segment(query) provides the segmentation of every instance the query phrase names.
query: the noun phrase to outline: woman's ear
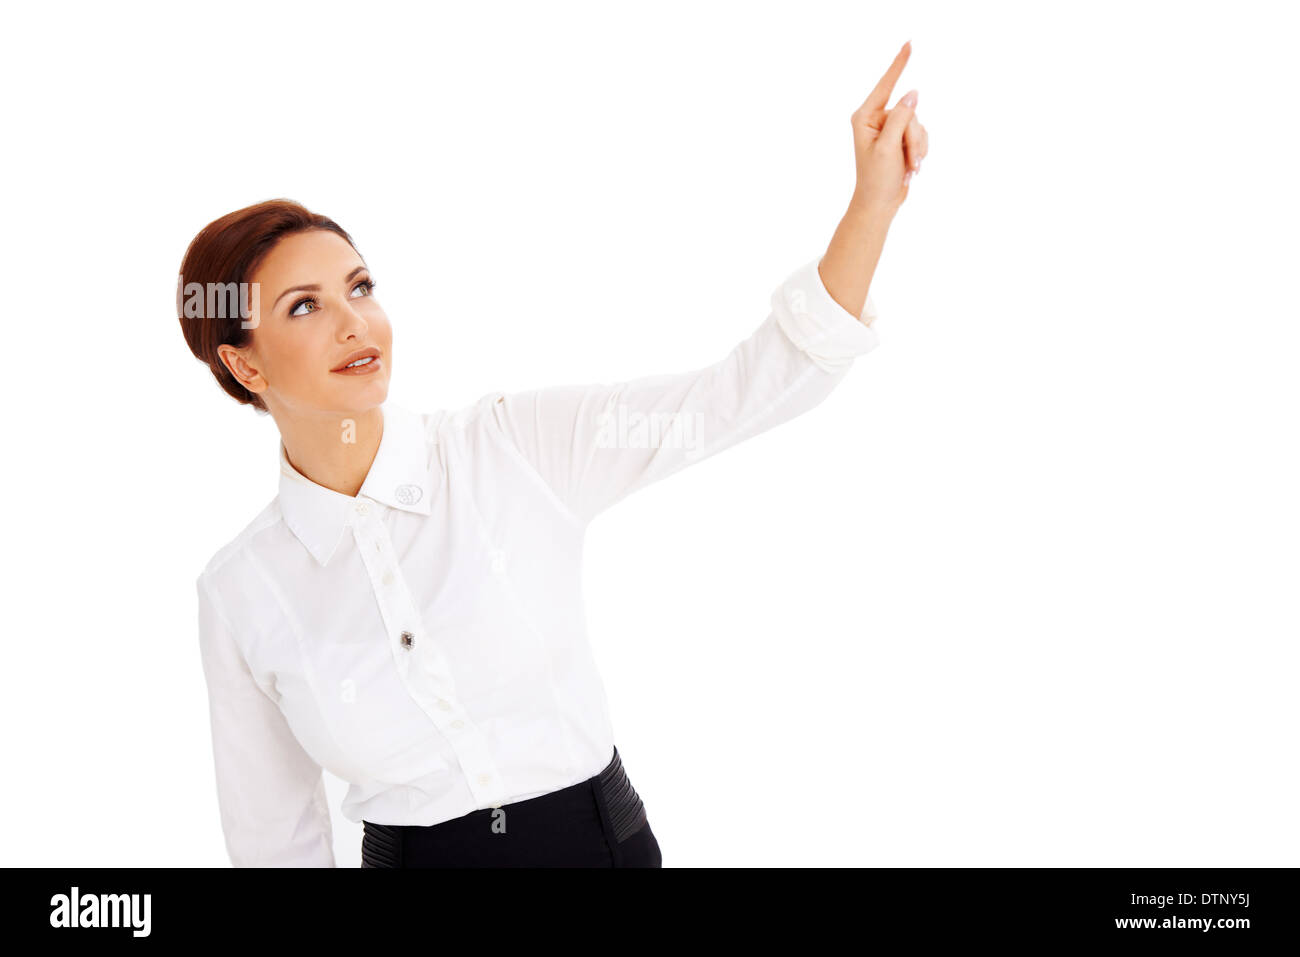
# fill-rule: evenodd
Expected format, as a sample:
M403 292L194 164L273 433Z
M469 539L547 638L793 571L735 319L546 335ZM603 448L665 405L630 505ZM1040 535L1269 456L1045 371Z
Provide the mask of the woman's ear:
M236 380L241 385L250 392L258 394L265 390L267 383L261 373L248 362L245 351L227 344L219 345L217 352L220 359Z

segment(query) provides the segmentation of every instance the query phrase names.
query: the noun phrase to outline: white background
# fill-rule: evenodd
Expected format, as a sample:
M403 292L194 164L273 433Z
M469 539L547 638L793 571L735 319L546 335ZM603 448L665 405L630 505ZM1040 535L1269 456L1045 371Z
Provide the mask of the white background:
M697 3L417 5L413 4L25 5L6 12L3 261L7 273L4 643L4 865L227 865L219 822L192 582L205 561L276 493L274 422L230 401L187 350L174 317L175 279L188 240L214 217L263 199L286 196L334 218L357 239L396 331L393 401L423 410L464 405L486 392L683 371L720 359L765 318L770 293L790 271L823 252L854 185L849 117L908 38L915 52L889 104L915 86L932 149L892 230L873 284L881 343L816 410L632 496L590 527L586 583L591 636L611 700L617 742L668 865L1296 866L1300 861L1297 815L1297 408L1295 29L1280 4ZM357 866L361 830L338 813L345 783L328 776L339 866Z

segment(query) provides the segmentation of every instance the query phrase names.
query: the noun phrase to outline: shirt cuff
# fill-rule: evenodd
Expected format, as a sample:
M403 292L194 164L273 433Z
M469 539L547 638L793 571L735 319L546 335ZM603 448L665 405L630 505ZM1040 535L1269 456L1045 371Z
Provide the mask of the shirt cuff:
M866 298L861 319L856 317L833 299L826 288L818 271L820 255L789 275L772 295L771 304L781 328L794 344L819 366L828 371L836 371L849 365L854 358L871 350L879 344L879 336L873 325L879 314L869 293Z

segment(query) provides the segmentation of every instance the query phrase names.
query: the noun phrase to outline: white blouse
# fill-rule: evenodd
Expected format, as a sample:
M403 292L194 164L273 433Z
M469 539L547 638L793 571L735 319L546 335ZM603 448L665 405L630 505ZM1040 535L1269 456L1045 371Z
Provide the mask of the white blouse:
M386 403L380 445L360 492L353 498L312 483L289 465L281 442L279 494L240 534L216 553L197 580L201 657L208 690L218 803L228 852L234 866L335 866L322 767L350 784L340 809L346 819L394 825L429 825L562 789L596 775L611 759L614 742L605 693L588 644L580 589L585 528L593 516L635 490L810 409L829 394L856 358L876 346L875 309L869 296L860 320L832 300L817 272L820 257L795 270L772 294L769 317L721 362L689 373L507 394L495 391L458 410L418 414Z

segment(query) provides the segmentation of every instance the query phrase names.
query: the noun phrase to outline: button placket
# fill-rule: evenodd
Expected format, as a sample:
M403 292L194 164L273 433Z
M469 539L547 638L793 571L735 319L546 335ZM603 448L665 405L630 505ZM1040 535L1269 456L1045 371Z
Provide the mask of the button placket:
M450 667L434 641L420 640L427 632L403 578L384 522L376 516L376 509L359 501L353 528L388 634L399 674L408 692L444 735L456 753L478 807L500 803L509 797L493 760L484 734L458 705Z

